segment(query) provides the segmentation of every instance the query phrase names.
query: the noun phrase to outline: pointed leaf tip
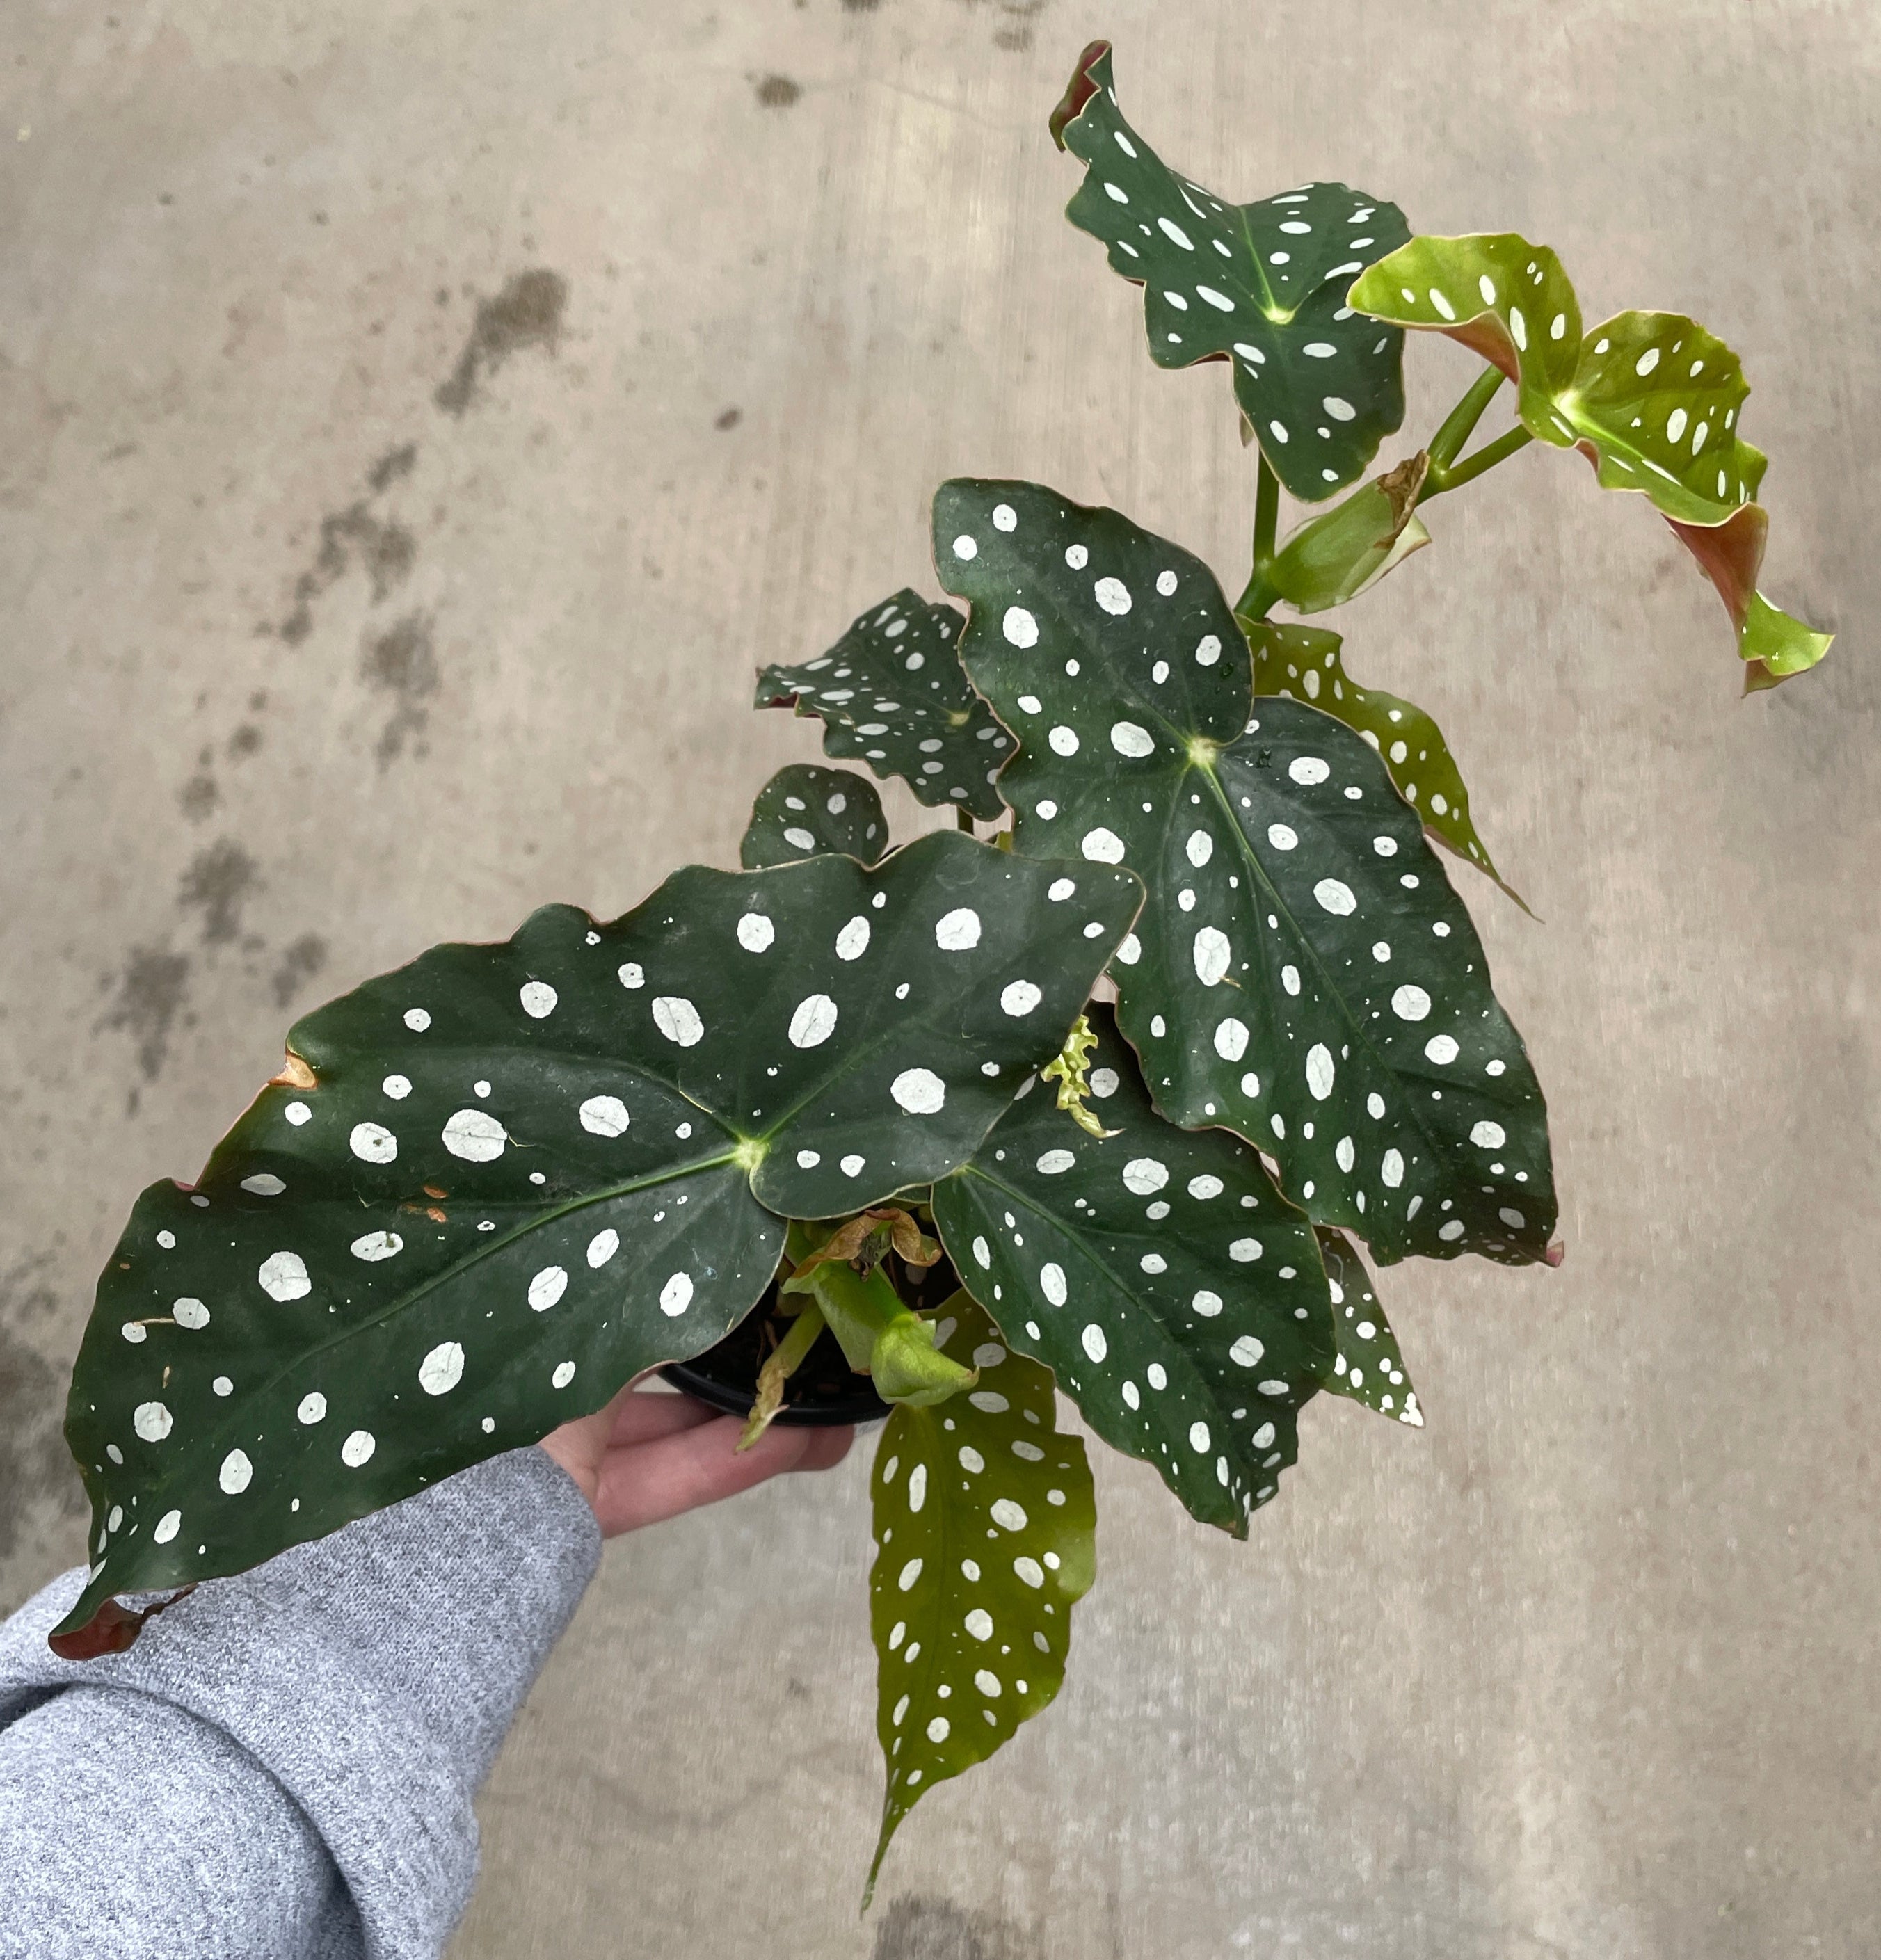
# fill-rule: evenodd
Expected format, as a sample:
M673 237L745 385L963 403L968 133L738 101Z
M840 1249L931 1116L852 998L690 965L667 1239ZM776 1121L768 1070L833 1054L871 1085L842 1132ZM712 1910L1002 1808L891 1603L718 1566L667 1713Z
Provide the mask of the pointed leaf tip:
M1821 661L1834 641L1834 634L1819 632L1770 604L1760 591L1752 590L1739 634L1739 651L1746 663L1744 691L1746 694L1772 689Z
M1370 1276L1354 1247L1342 1233L1321 1228L1317 1237L1330 1292L1337 1355L1323 1385L1327 1389L1408 1426L1422 1428L1424 1421L1396 1336L1378 1300Z
M1061 151L1065 149L1065 129L1081 112L1090 99L1109 81L1109 59L1112 46L1107 40L1096 39L1088 43L1081 55L1064 94L1049 118L1049 126L1055 143Z

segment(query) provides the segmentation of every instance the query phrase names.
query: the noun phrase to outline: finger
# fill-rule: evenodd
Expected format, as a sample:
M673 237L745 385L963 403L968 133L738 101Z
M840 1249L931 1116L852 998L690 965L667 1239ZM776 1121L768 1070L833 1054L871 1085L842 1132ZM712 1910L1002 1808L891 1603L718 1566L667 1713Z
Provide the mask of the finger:
M734 1450L743 1425L734 1418L719 1417L632 1448L610 1452L603 1462L595 1509L604 1535L609 1536L658 1522L727 1497L800 1465L810 1449L810 1432L774 1425L746 1452Z
M845 1459L855 1440L855 1430L850 1427L811 1427L805 1431L807 1440L802 1459L793 1467L798 1472L820 1471L833 1468Z
M608 1442L610 1447L630 1447L713 1420L715 1412L705 1405L685 1394L636 1390L620 1397L613 1405Z

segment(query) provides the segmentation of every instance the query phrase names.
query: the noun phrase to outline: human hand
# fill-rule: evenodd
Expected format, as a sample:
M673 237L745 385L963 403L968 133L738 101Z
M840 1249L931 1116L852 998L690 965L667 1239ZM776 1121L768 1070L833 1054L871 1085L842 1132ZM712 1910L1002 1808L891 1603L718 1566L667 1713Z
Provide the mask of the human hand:
M785 1472L827 1469L842 1460L854 1438L851 1428L771 1426L750 1450L734 1454L743 1424L683 1395L639 1392L630 1383L606 1408L552 1431L539 1446L568 1473L593 1508L604 1537L611 1537L724 1499Z

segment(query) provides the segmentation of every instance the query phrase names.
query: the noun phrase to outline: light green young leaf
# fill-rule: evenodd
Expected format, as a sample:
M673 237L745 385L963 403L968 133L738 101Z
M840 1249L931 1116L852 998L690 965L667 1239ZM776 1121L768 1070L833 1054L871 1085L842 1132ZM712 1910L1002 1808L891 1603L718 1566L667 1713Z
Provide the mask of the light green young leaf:
M943 582L973 606L962 658L1021 746L1000 785L1016 812L1016 850L1079 851L1089 863L1128 863L1145 876L1150 900L1113 965L1121 1029L1138 1052L1158 1109L1182 1128L1229 1127L1279 1160L1283 1189L1316 1220L1363 1233L1382 1260L1474 1252L1513 1264L1547 1258L1555 1211L1544 1102L1520 1037L1494 997L1475 928L1378 756L1360 737L1313 708L1252 696L1247 644L1206 566L1112 511L1087 510L1035 485L958 479L937 495L934 533Z
M1169 168L1123 118L1114 97L1109 43L1087 48L1052 126L1055 138L1089 167L1067 211L1071 223L1106 243L1112 269L1145 288L1146 329L1152 358L1167 369L1217 359L1230 362L1236 401L1278 478L1297 498L1316 502L1357 479L1403 415L1401 332L1356 318L1344 294L1365 265L1402 243L1408 231L1398 207L1335 182L1314 183L1250 204L1230 206Z
M866 866L877 864L889 848L888 824L874 784L851 772L799 763L779 769L758 794L740 848L740 864L747 870L763 868L816 854L845 854Z
M1357 686L1343 666L1341 637L1329 630L1262 621L1247 627L1253 654L1255 693L1305 701L1357 731L1380 756L1396 789L1421 816L1427 832L1492 878L1526 911L1526 901L1498 875L1471 817L1469 793L1440 727L1427 713L1401 697Z
M887 1777L880 1831L867 1882L870 1893L896 1827L927 1790L989 1757L1055 1697L1064 1677L1073 1608L1094 1580L1095 1495L1082 1441L1057 1431L1050 1370L1007 1349L995 1323L963 1293L943 1308L937 1338L942 1352L981 1371L979 1388L932 1408L897 1408L885 1426L871 1483L877 1557L871 1575L871 1628L878 1659L878 1730Z
M1245 1538L1250 1512L1275 1496L1280 1472L1297 1459L1298 1409L1329 1374L1334 1359L1328 1287L1310 1224L1277 1192L1256 1152L1224 1130L1180 1131L1158 1117L1109 1009L1093 1006L1092 1093L1108 1136L1091 1136L1039 1089L1026 1090L967 1166L934 1188L935 1220L960 1278L1000 1319L1013 1346L1047 1362L1095 1431L1113 1446L1150 1463L1195 1518Z
M75 1371L66 1431L95 1509L91 1578L62 1631L76 1631L113 1596L236 1572L603 1405L634 1373L710 1347L751 1307L776 1268L784 1217L832 1217L946 1174L971 1156L1020 1085L1055 1054L1141 898L1129 873L1034 863L948 832L922 838L871 871L837 855L742 874L689 867L611 925L568 907L545 908L503 945L441 947L314 1013L294 1029L290 1068L237 1123L194 1186L161 1182L145 1192L104 1273ZM1081 886L1075 906L1049 903L1046 888L1069 871Z
M1517 383L1517 417L1533 436L1557 447L1577 447L1593 464L1603 487L1644 494L1659 510L1720 593L1737 632L1748 689L1768 686L1819 661L1832 640L1771 606L1755 590L1768 533L1768 516L1755 501L1767 460L1737 434L1739 414L1749 390L1735 352L1689 317L1663 312L1624 311L1583 333L1574 290L1554 253L1513 234L1451 238L1418 237L1370 269L1353 286L1350 304L1373 319L1438 332L1472 347Z
M1351 289L1349 301L1359 312L1406 327L1437 330L1472 348L1517 382L1519 417L1536 437L1558 446L1571 446L1579 437L1557 406L1573 385L1581 349L1581 320L1574 290L1552 250L1510 234L1458 237L1415 237L1366 271Z
M991 821L1001 813L993 781L1012 746L960 669L956 648L962 620L958 612L905 589L861 615L829 652L798 666L773 665L760 670L755 698L757 707L788 707L823 720L825 752L831 757L862 759L878 777L899 776L924 805L964 810L979 821Z
M1337 1353L1332 1370L1324 1379L1325 1388L1409 1426L1421 1427L1424 1421L1399 1346L1359 1255L1343 1234L1321 1227L1318 1236L1330 1289Z

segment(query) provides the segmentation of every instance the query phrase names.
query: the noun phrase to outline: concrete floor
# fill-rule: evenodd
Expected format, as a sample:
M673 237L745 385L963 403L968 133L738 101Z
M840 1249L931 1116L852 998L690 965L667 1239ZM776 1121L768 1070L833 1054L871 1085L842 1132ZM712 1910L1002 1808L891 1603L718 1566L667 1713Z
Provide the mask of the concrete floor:
M782 1960L1197 1960L1244 1952L1413 1960L1707 1960L1879 1952L1875 1376L1880 775L1875 662L1881 14L1863 0L727 0L715 8L609 0L262 7L213 0L18 0L0 37L0 784L7 843L0 886L0 1607L78 1556L81 1524L56 1424L93 1275L142 1183L193 1169L277 1058L291 1014L442 937L500 937L545 898L620 910L680 861L730 862L750 792L810 733L745 709L754 663L807 652L925 565L925 500L950 472L1029 473L1182 537L1239 582L1253 484L1218 371L1166 377L1144 358L1137 303L1058 215L1077 179L1044 122L1082 41L1111 33L1125 110L1186 170L1239 196L1340 174L1399 200L1419 230L1521 229L1561 250L1592 317L1628 303L1688 308L1741 348L1758 387L1745 432L1771 453L1772 593L1844 632L1825 670L1746 704L1720 611L1663 527L1570 460L1532 452L1431 514L1437 542L1350 618L1353 666L1437 711L1463 759L1485 838L1547 924L1472 886L1500 980L1552 1093L1568 1257L1561 1271L1393 1271L1384 1286L1431 1420L1421 1435L1323 1401L1307 1411L1301 1467L1243 1548L1185 1524L1140 1465L1103 1462L1103 1567L1061 1701L993 1765L935 1795L903 1831L870 1921L855 1916L876 1809L863 1465L617 1544L485 1793L485 1876L454 1958L766 1953ZM1408 429L1427 432L1471 364L1420 345Z

